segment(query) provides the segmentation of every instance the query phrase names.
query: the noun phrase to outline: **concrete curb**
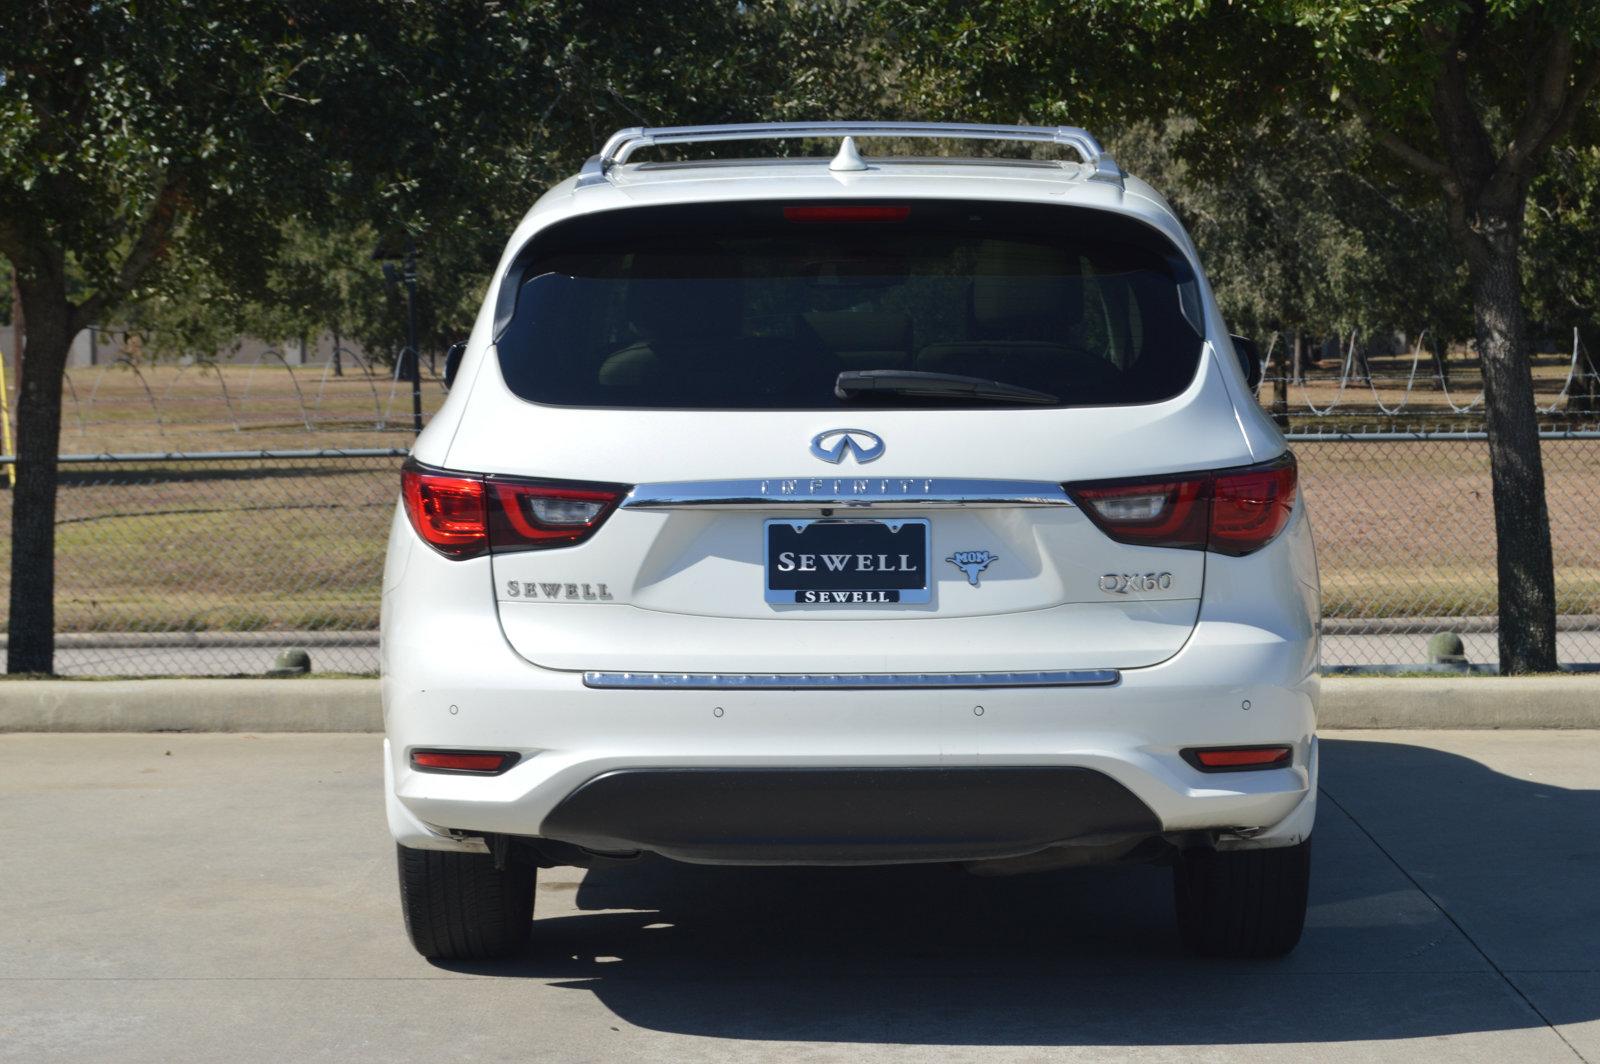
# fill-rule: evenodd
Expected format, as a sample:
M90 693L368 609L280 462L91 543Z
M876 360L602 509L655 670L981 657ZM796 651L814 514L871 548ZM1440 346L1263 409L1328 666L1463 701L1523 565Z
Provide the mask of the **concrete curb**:
M0 732L378 732L383 727L376 679L173 679L101 681L37 680L0 681ZM1326 729L1410 728L1415 729L1549 729L1600 728L1600 675L1528 678L1452 677L1431 678L1324 677L1319 726Z
M1567 729L1600 728L1600 674L1576 674L1556 676L1524 677L1323 677L1318 727L1327 729L1402 728L1425 729Z
M374 732L383 730L378 681L369 679L192 679L105 680L101 681L41 680L0 681L0 732Z

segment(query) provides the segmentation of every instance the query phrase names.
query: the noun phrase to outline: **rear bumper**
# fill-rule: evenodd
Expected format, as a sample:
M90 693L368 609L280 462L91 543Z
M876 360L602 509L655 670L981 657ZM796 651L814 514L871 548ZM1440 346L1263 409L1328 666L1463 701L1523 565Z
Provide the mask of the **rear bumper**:
M699 860L736 861L788 839L794 844L779 860L805 862L979 859L1106 831L1214 832L1229 846L1288 846L1309 834L1315 809L1316 588L1279 567L1264 589L1259 559L1209 558L1203 613L1186 646L1160 665L1122 671L1113 684L1075 687L804 689L608 689L585 686L583 674L531 666L508 646L495 615L487 563L445 562L418 548L408 564L392 557L384 602L383 684L389 823L396 840L411 847L483 850L482 834L556 837L601 849L651 849ZM1263 771L1206 774L1182 760L1185 747L1279 744L1294 746L1292 765ZM408 752L417 747L509 751L521 757L513 768L493 778L412 772ZM1123 809L1086 780L1103 780L1136 802ZM715 770L743 782L733 789L693 774ZM439 580L416 579L428 564L451 567ZM817 787L824 772L843 788Z
M450 836L495 833L564 839L597 849L650 849L690 859L738 862L740 841L757 848L784 837L800 840L784 858L749 854L743 860L828 863L983 858L1104 831L1227 832L1241 845L1283 845L1309 834L1315 802L1314 681L1263 674L1283 665L1292 648L1281 644L1197 645L1161 667L1126 671L1114 685L1070 688L827 690L601 690L584 687L580 675L546 672L516 661L515 682L494 684L484 674L402 691L397 675L385 677L390 823L397 840L410 847L482 848ZM1296 751L1289 767L1222 774L1201 773L1180 756L1185 747L1289 743ZM415 746L512 751L521 757L511 769L493 778L419 773L407 764ZM872 780L844 790L871 801L846 799L800 779L801 772L824 772L831 781ZM1089 779L1106 781L1135 800L1141 816L1103 798ZM778 811L810 803L815 814L785 823ZM935 818L952 822L944 836L916 828ZM732 787L695 773L735 772ZM826 836L840 851L822 854L811 844ZM1004 781L1010 769L1023 770L1024 788Z
M1027 854L1085 836L1144 837L1160 832L1160 820L1137 797L1103 773L1079 767L967 767L943 768L805 769L773 768L620 769L600 775L579 786L544 819L542 836L596 850L646 850L684 861L740 863L845 863L970 860Z
M782 860L803 863L976 859L1040 848L1085 834L1149 829L1149 833L1227 832L1248 845L1288 845L1309 833L1315 802L1316 753L1312 699L1306 690L1269 684L1183 683L1175 673L1160 677L1130 671L1109 687L858 691L598 691L569 676L561 689L432 689L387 701L390 829L407 846L483 849L450 836L494 833L555 838L602 850L645 849L690 859L739 863L739 840L755 848L783 837L800 840ZM1291 766L1252 772L1203 774L1182 759L1184 747L1273 743L1295 747ZM412 772L408 752L416 746L515 751L521 760L493 778ZM830 781L871 780L844 790L871 800L845 799L798 777L804 771ZM1137 802L1139 817L1107 799L1085 779L1105 780ZM811 804L814 813L794 821L759 822L786 807ZM937 819L953 823L947 835L920 833L916 825ZM810 845L822 836L834 840L841 852L821 855ZM1027 786L1003 782L1012 769L1023 771ZM733 773L720 783L698 773Z

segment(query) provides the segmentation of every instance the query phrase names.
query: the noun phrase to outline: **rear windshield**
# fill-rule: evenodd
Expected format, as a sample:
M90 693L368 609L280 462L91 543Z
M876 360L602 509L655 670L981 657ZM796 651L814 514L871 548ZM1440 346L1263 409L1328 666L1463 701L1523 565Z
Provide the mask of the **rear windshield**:
M812 409L846 406L1003 406L996 398L905 396L883 392L842 399L835 390L842 372L882 369L975 378L1048 393L1056 406L1151 403L1177 396L1195 378L1202 347L1195 282L1182 260L1154 229L1106 212L1073 208L916 201L906 205L749 203L627 209L562 222L541 234L511 268L497 309L499 359L512 392L529 401L562 406L645 408Z

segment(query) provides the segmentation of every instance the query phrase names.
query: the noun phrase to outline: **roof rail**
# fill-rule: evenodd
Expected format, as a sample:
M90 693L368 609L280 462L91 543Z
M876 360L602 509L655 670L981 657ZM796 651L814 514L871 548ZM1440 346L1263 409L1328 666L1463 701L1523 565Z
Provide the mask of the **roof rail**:
M817 122L732 124L651 128L636 127L619 130L608 139L599 154L588 159L579 174L579 187L603 183L613 167L621 165L639 148L661 145L752 140L814 138L908 138L996 140L1061 144L1075 151L1092 172L1091 179L1122 185L1123 172L1094 136L1082 128L946 123L821 121Z

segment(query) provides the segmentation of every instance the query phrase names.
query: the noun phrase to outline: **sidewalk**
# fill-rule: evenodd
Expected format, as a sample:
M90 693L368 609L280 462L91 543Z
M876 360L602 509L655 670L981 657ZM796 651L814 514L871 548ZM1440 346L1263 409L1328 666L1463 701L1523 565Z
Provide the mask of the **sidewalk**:
M0 887L8 918L0 924L0 1060L17 1064L443 1060L596 1062L639 1061L1020 1064L1025 1061L1462 1062L1540 1064L1600 1058L1600 732L1325 733L1310 916L1300 949L1278 963L1203 962L1178 952L1166 869L1143 866L984 879L944 866L873 869L726 869L640 861L540 873L533 953L509 964L445 967L422 962L406 943L396 895L393 850L384 825L376 736L0 735Z

